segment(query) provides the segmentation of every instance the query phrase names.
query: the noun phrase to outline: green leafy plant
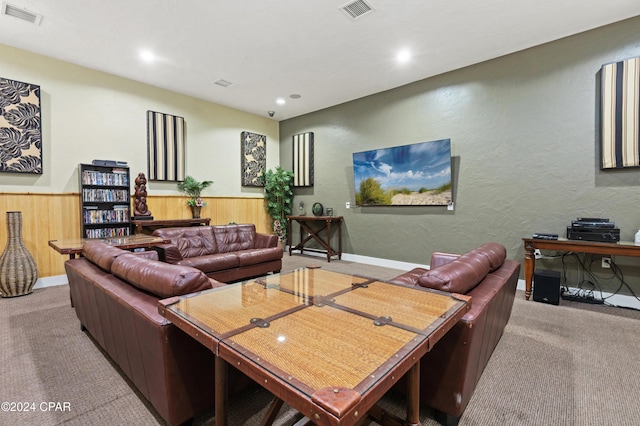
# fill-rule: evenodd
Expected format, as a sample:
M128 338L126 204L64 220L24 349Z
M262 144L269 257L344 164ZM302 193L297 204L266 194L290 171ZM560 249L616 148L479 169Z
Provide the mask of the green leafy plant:
M213 184L213 181L204 181L200 182L196 180L191 176L186 176L184 180L178 184L178 189L189 197L186 203L190 206L204 206L207 204L202 200L201 195L202 191Z
M264 174L265 190L265 208L273 220L272 225L274 232L278 237L280 241L286 241L287 235L287 220L286 216L291 214L291 210L293 198L293 172L285 170L278 166L275 170L269 170Z

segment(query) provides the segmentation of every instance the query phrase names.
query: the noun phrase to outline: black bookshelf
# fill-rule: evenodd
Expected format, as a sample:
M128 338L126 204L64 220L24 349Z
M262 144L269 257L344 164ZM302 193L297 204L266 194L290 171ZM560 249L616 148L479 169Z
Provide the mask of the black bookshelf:
M89 164L80 164L81 234L83 238L107 238L131 235L130 189L130 175L129 168L125 166L100 166Z

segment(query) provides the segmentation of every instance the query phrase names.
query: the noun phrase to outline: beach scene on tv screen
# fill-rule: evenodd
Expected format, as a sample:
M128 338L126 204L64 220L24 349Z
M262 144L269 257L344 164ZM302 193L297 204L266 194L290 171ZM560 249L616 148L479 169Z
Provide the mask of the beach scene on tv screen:
M356 204L362 206L382 205L403 206L436 205L450 205L452 200L450 139L444 139L436 141L426 142L353 153L353 161L356 198Z

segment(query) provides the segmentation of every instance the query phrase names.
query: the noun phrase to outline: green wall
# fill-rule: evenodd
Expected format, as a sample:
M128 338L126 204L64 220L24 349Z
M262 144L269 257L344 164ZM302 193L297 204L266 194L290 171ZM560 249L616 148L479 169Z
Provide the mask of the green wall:
M280 160L283 167L292 168L292 135L310 130L315 135L315 187L296 189L295 206L303 199L309 214L311 204L316 200L344 217L344 247L346 253L417 263L428 263L432 251L464 252L487 241L498 241L506 246L510 258L522 260L524 254L522 238L536 232L553 232L564 236L566 227L576 217L609 217L620 228L622 240L632 240L640 225L640 170L600 171L597 164L598 120L597 98L598 74L603 64L640 55L640 18L635 18L564 39L289 120L280 123ZM449 212L446 207L374 207L345 209L345 201L354 204L355 196L351 156L352 152L440 139L451 138L455 209ZM617 263L627 264L625 275L640 293L639 271L635 260L618 258ZM537 268L561 269L561 260L538 261ZM610 272L598 269L598 273L606 276ZM609 284L614 290L618 283L613 281Z

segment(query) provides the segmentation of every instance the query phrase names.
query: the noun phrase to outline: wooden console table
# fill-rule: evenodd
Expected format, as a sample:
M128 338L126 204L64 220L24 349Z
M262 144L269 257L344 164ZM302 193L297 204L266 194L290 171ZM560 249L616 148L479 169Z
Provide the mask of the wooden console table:
M203 226L208 226L210 223L210 218L199 218L197 219L181 219L159 220L132 220L132 224L135 226L134 234L152 234L154 230L159 228L174 227Z
M304 251L306 243L313 240L319 243L324 249L306 248L307 251L326 253L328 262L330 262L332 256L337 256L341 260L342 250L342 229L343 216L287 216L288 224L287 244L289 245L289 255L291 255L293 250L299 250L302 255ZM293 246L291 242L292 221L300 223L300 241L297 245ZM331 244L331 231L333 223L337 224L338 232L338 248L336 251ZM325 230L324 238L319 234ZM309 234L303 238L303 231Z
M614 256L616 255L634 257L640 257L640 246L636 246L633 242L620 242L616 243L594 242L579 240L570 240L561 238L557 240L550 240L527 238L523 238L525 255L524 261L525 291L525 299L529 300L532 289L532 281L535 268L535 257L534 253L535 249L546 250L551 250L563 252L571 252L597 254Z
M52 240L48 241L48 245L60 254L68 254L70 259L74 259L77 254L81 254L83 244L88 241L101 241L112 246L127 250L131 250L139 248L149 248L155 245L164 243L169 241L159 237L144 235L133 235L129 236L116 237L101 239L74 239Z

